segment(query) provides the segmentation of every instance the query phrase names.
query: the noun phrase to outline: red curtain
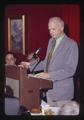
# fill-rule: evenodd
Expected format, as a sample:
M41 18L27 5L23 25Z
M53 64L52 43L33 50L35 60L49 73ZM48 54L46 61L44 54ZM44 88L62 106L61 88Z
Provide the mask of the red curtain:
M34 4L26 5L20 4L22 5L16 4L18 5L8 5L5 10L5 17L6 15L5 24L6 27L5 32L5 51L7 51L8 43L7 44L8 39L7 34L7 21L8 17L16 15L20 15L24 14L26 18L26 24L25 29L26 27L25 34L26 35L25 38L26 38L25 41L26 45L24 46L26 47L25 50L26 51L25 55L29 54L31 52L40 47L42 48L40 53L40 57L43 59L45 56L47 45L49 38L50 38L48 30L48 22L49 18L54 16L58 16L62 17L65 23L68 27L69 28L68 35L78 43L79 46L80 42L80 5L78 4ZM19 56L19 59L22 58L20 54Z
M78 43L79 46L80 42L80 6L78 5L67 5L69 6L65 5L62 7L61 5L60 8L61 6L63 10L61 10L62 12L62 16L66 24L68 25L69 29L69 36L73 39Z

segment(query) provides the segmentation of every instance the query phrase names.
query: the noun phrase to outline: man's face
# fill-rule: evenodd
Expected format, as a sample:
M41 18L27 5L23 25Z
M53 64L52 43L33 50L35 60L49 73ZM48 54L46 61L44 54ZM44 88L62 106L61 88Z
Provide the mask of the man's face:
M51 36L51 37L56 38L60 37L61 33L63 32L63 28L57 23L55 23L52 21L50 21L48 25L49 32Z
M15 65L16 60L12 54L7 54L5 59L6 65Z

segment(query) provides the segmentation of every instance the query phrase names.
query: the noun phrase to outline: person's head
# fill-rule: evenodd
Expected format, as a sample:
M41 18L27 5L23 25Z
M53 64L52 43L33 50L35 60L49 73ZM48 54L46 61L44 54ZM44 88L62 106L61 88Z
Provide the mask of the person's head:
M59 17L53 17L49 19L48 26L49 32L52 38L57 38L64 34L64 21Z
M16 63L16 59L13 53L12 52L8 52L5 57L5 64L8 65L15 65Z
M79 113L79 103L75 101L71 101L62 106L59 112L59 115L78 115Z

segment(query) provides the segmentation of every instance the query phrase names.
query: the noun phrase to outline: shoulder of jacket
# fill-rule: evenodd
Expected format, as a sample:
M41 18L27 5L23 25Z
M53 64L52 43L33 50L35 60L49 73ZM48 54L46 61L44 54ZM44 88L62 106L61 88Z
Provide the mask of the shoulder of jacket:
M73 39L67 36L65 36L67 42L71 45L76 45L77 47L77 42Z

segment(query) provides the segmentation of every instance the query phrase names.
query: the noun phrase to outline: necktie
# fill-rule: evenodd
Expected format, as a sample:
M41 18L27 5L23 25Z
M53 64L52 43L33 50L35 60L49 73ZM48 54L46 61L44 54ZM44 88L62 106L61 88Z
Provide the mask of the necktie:
M52 41L52 46L47 58L46 69L45 71L48 72L48 68L50 63L50 61L52 57L53 52L55 47L56 41L54 38Z

